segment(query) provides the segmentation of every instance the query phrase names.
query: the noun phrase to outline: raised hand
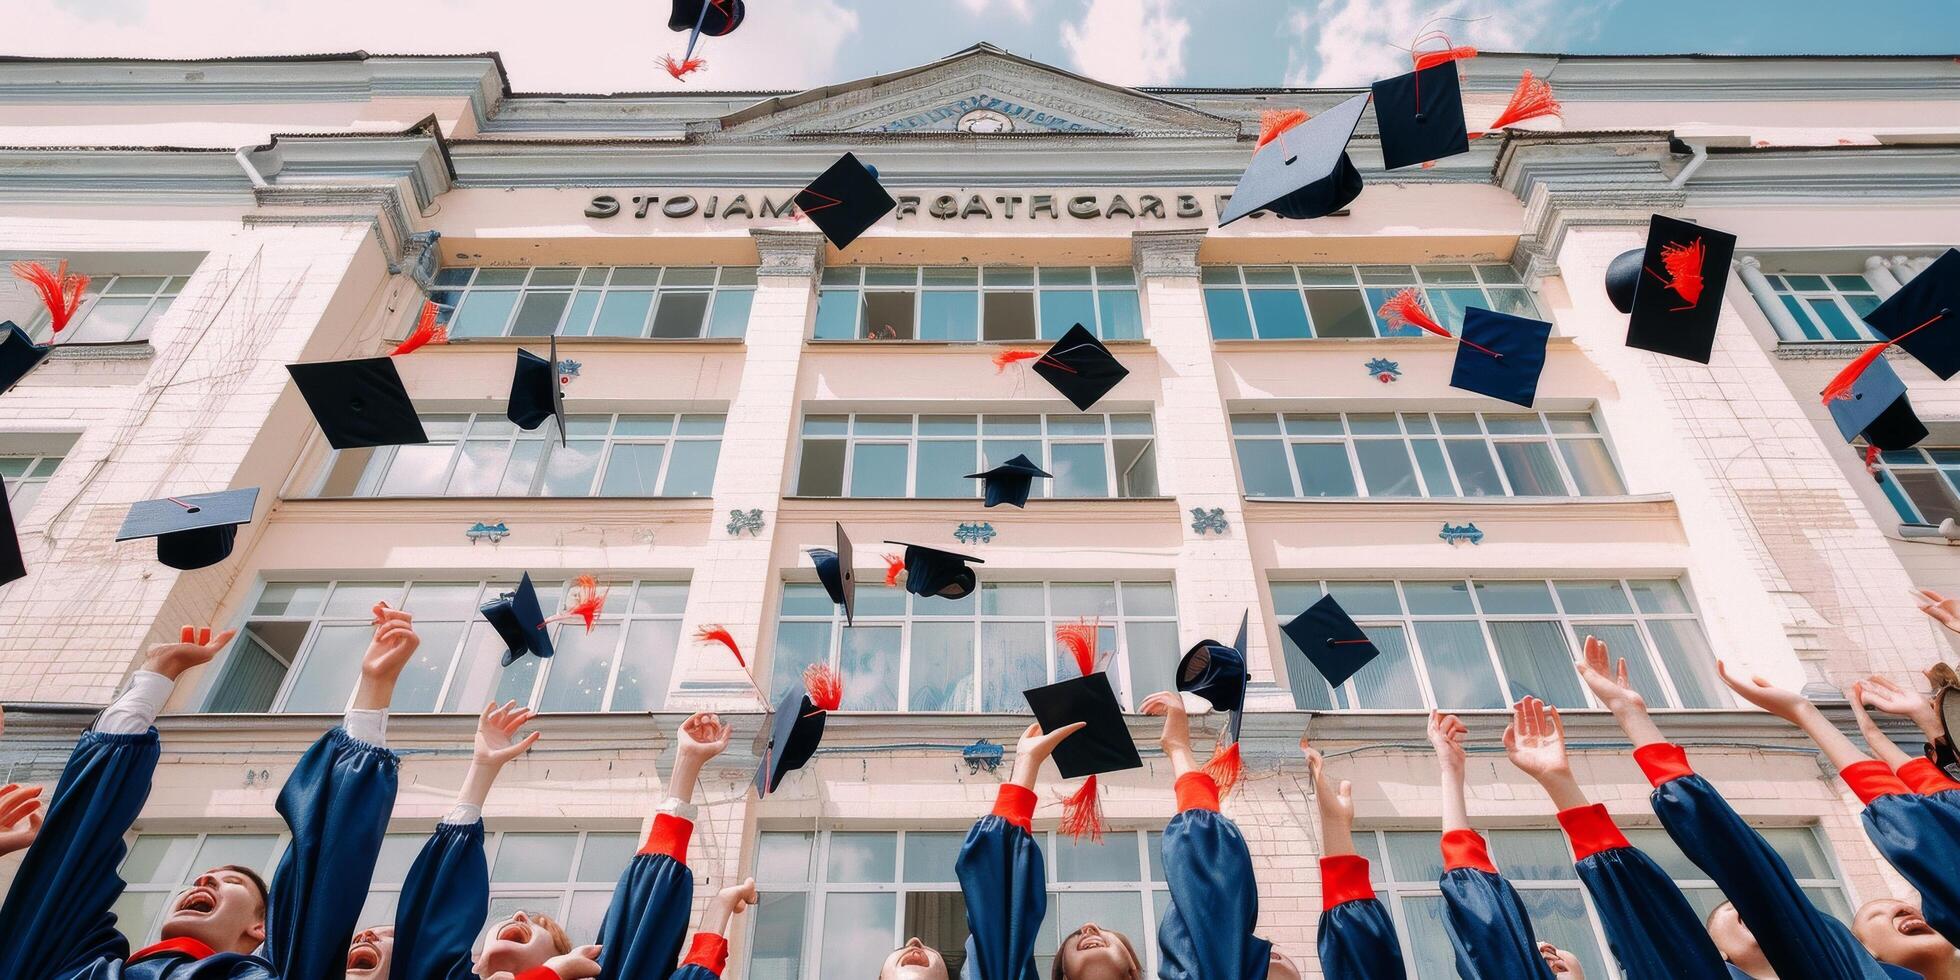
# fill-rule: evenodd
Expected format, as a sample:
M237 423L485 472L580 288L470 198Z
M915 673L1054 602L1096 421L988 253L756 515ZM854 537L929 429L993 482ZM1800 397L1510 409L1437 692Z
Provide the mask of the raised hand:
M1181 776L1198 768L1191 743L1188 717L1181 696L1173 692L1158 692L1147 697L1141 706L1142 712L1149 715L1163 715L1165 720L1159 743L1162 750L1172 762L1176 776Z
M726 935L730 918L743 912L758 901L758 891L754 878L750 877L740 883L722 888L710 902L703 919L702 931Z
M1648 709L1644 698L1629 682L1626 662L1623 657L1615 664L1609 656L1607 644L1595 637L1588 635L1584 640L1582 657L1575 665L1582 680L1605 708L1618 714L1629 709L1643 713Z
M1873 675L1859 685L1864 702L1884 712L1910 719L1930 739L1938 736L1943 728L1937 709L1929 696L1913 692L1888 678L1878 675Z
M493 701L481 712L475 736L473 759L474 764L498 769L528 751L541 736L540 732L531 732L520 740L516 740L516 730L535 718L537 712L519 706L513 699L500 707Z
M1914 589L1914 596L1921 612L1938 622L1948 630L1960 634L1960 598L1948 598L1931 589Z
M699 767L721 754L728 746L732 731L732 727L720 721L718 715L710 712L699 712L684 721L679 730L677 754L677 765L690 764Z
M1802 725L1807 716L1816 712L1815 706L1801 694L1775 687L1759 675L1753 675L1747 678L1729 672L1724 662L1717 660L1718 672L1725 683L1741 698L1789 722Z
M147 652L142 669L162 675L174 681L184 672L193 667L207 663L226 647L235 635L236 630L225 630L214 636L208 626L201 629L187 625L182 628L179 642L153 645Z
M1866 708L1866 702L1872 699L1865 683L1854 683L1844 692L1862 736L1873 753L1889 767L1895 770L1912 760L1878 726Z
M1546 705L1537 698L1527 697L1514 704L1512 721L1506 729L1502 740L1511 763L1541 784L1560 811L1585 805L1587 800L1571 770L1562 719L1556 708Z
M30 846L38 834L43 821L42 787L8 784L0 789L0 856L23 850Z
M1336 784L1327 776L1323 754L1312 746L1308 737L1303 736L1299 743L1315 785L1315 798L1321 822L1323 855L1332 856L1356 853L1352 840L1352 829L1354 814L1351 782L1343 780Z
M373 636L363 658L362 676L391 681L398 677L419 645L420 639L413 629L413 615L403 610L392 609L384 602L377 602L373 609Z
M561 980L580 980L600 976L601 969L596 959L603 947L597 945L579 946L567 953L548 959L544 965L556 973Z
M1038 723L1028 725L1016 744L1016 756L1012 777L1012 781L1030 790L1034 788L1039 769L1061 742L1086 726L1086 722L1075 722L1049 733L1043 731Z
M1461 720L1454 715L1432 710L1427 727L1427 737L1437 755L1440 764L1446 772L1462 773L1466 760L1464 742L1468 729Z

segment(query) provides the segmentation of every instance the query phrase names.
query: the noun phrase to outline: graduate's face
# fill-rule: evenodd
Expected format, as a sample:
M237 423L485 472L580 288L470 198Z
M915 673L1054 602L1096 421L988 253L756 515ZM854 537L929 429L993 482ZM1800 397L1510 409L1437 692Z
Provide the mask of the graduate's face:
M386 980L390 973L395 931L394 926L382 926L366 930L355 935L348 954L345 972L347 980Z
M1911 968L1950 962L1956 957L1955 948L1927 923L1916 906L1896 900L1880 899L1864 904L1854 918L1854 934L1877 959L1890 964Z
M516 974L542 966L551 958L566 951L559 947L548 917L519 910L510 917L493 924L487 933L482 949L476 960L476 972L485 976L501 971Z
M1141 976L1141 968L1122 934L1088 923L1065 939L1058 954L1064 976L1070 980L1133 980Z
M1538 951L1550 971L1556 976L1568 978L1572 980L1584 980L1584 971L1576 955L1568 951L1563 950L1548 942L1538 942Z
M163 939L191 938L221 952L251 953L264 941L265 896L248 876L236 870L221 868L202 874L189 889L174 899L161 929Z
M1267 973L1267 980L1302 980L1303 975L1297 964L1289 957L1274 948L1269 954L1269 967Z
M926 945L917 937L911 937L906 944L893 952L884 963L879 974L879 980L949 980L948 970L942 957L936 949Z
M1707 930L1711 939L1727 961L1746 970L1752 970L1768 964L1756 939L1743 922L1732 905L1725 902L1711 914L1707 922Z

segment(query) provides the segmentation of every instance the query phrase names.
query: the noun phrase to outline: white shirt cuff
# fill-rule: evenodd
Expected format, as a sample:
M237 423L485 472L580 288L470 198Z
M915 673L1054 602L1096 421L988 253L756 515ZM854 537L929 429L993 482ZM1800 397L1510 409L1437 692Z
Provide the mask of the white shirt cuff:
M361 741L380 747L386 747L387 722L388 714L385 709L349 709L345 715L342 728L351 736Z
M458 801L451 810L440 822L445 825L453 825L466 826L476 823L482 819L482 809L479 805Z
M97 731L108 734L133 735L148 732L175 687L175 681L156 672L140 670L131 676L128 688L99 715L94 726Z
M681 800L676 797L670 796L663 801L656 809L657 813L672 815L688 821L692 823L696 821L698 813L698 806L690 802Z

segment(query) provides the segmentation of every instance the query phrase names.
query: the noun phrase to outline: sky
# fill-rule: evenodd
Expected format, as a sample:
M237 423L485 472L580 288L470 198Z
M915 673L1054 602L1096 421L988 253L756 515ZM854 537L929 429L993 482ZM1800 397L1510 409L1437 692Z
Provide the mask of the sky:
M748 19L733 36L702 41L708 69L682 82L659 70L659 58L682 51L686 37L665 30L668 3L647 0L328 0L0 0L0 22L16 28L0 39L0 55L169 57L350 51L415 54L499 51L519 92L801 89L918 65L985 40L1022 55L1118 84L1244 87L1356 85L1406 69L1410 44L1428 28L1483 49L1608 53L1960 54L1960 0L747 0Z

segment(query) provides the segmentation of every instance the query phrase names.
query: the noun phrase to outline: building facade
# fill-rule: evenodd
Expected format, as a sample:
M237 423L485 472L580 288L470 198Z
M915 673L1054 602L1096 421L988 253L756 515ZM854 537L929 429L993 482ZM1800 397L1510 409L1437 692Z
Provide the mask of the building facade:
M1060 676L1054 626L1094 618L1124 703L1166 687L1182 650L1252 618L1246 785L1226 804L1255 851L1263 933L1312 968L1319 831L1296 741L1307 732L1355 786L1361 834L1420 976L1448 976L1437 887L1435 772L1421 733L1429 707L1462 711L1473 732L1471 811L1549 937L1607 976L1605 945L1545 799L1501 757L1502 708L1527 692L1567 709L1581 779L1707 908L1720 898L1658 831L1627 747L1569 670L1579 637L1595 633L1628 658L1663 724L1834 912L1906 890L1862 837L1857 803L1799 735L1729 697L1715 659L1819 696L1874 671L1906 681L1951 650L1907 590L1960 591L1960 563L1936 525L1959 512L1960 400L1912 361L1896 362L1935 438L1869 477L1814 395L1868 334L1856 318L1950 243L1960 215L1960 66L1951 58L1640 58L1486 54L1462 65L1471 126L1495 117L1524 69L1551 80L1564 107L1427 168L1383 173L1372 115L1350 149L1369 186L1343 214L1214 225L1268 108L1328 109L1350 91L1123 89L979 45L922 67L802 92L585 96L515 94L495 56L0 62L0 254L68 263L94 283L70 340L0 404L0 456L31 575L0 589L0 754L12 782L52 781L76 735L154 643L187 622L241 627L235 646L182 684L163 721L164 760L124 865L123 923L140 943L188 874L225 860L269 867L283 843L273 800L293 760L349 700L374 600L410 609L425 639L394 704L403 788L367 918L386 922L408 861L461 782L476 709L494 696L536 703L545 740L506 774L489 804L494 911L545 910L588 939L655 803L678 721L705 708L735 719L738 743L709 776L694 854L699 894L754 874L765 901L736 927L733 976L861 978L911 934L957 957L963 926L951 855L1004 776L988 758L1027 724L1021 689ZM1100 846L1054 838L1055 804L1038 811L1053 892L1043 951L1087 918L1125 931L1148 950L1166 893L1155 851L1174 799L1151 719L1134 718L1147 766L1103 780L1112 833ZM1659 211L1740 236L1711 365L1630 350L1600 280ZM438 303L453 339L399 360L430 444L334 453L320 436L283 365L380 353L407 333L426 298ZM1450 344L1400 333L1372 312L1403 287L1418 286L1447 326L1478 305L1553 321L1545 378L1532 411L1449 388ZM733 657L692 637L708 624L729 629L765 693L785 691L813 661L841 667L847 696L815 761L762 803L748 790L763 705ZM114 532L137 499L261 486L257 517L225 564L179 574ZM476 606L527 571L555 605L573 575L594 573L612 590L597 628L558 633L558 657L504 669ZM793 192L847 149L878 167L900 210L841 253L787 208ZM1088 413L994 353L1054 339L1075 322L1094 330L1132 373ZM1278 625L1331 590L1386 654L1333 690L1285 642ZM555 333L569 375L567 439L513 429L501 414L513 351ZM885 539L954 547L986 559L974 597L924 602L877 581ZM845 630L805 558L841 521L859 545L858 624ZM970 473L1022 451L1053 473L1026 510L983 509ZM45 332L32 295L17 287L0 314Z

